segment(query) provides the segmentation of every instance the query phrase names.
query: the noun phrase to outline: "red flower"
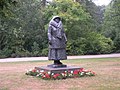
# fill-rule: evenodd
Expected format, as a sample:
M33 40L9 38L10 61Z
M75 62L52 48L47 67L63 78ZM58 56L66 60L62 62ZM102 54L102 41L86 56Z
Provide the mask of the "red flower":
M36 69L33 69L32 72L36 72Z
M78 74L80 72L78 70L74 70L73 74Z
M44 80L45 76L45 75L43 75L42 77Z
M71 73L70 69L69 71L68 69L68 73Z
M60 74L56 74L52 76L54 77L52 78L58 78L56 77L60 76Z
M92 74L96 75L95 71L94 73L93 71Z
M46 78L50 78L50 75L46 73L45 76Z
M79 72L82 72L83 70L83 68L81 68L80 67Z

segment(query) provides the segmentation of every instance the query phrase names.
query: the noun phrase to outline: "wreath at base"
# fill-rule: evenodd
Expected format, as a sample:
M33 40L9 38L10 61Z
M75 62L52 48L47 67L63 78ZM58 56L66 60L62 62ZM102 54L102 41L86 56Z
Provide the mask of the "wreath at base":
M28 71L24 74L37 77L47 80L51 80L62 79L71 78L75 78L89 76L95 76L96 75L95 72L94 72L90 70L85 70L82 68L74 70L70 70L59 73L54 73L50 71L42 70L38 70L34 68L33 69L27 70Z

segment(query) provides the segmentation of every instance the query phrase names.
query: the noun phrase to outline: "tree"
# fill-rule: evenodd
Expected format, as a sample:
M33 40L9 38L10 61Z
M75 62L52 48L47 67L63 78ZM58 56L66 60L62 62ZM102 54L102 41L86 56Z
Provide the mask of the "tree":
M8 18L9 17L7 17L1 18L0 31L0 38L1 36L0 43L0 51L2 55L1 56L3 55L7 57L14 56L28 56L25 54L31 54L30 57L32 54L30 53L35 51L34 50L32 47L34 47L36 44L33 43L36 42L39 48L39 56L43 48L46 47L46 41L43 39L47 36L45 31L44 28L44 23L42 17L43 16L41 10L41 2L37 0L29 0L23 1L25 0L20 0L19 2L18 0L16 7L12 6L9 7L9 9L13 14L14 15ZM6 55L5 54L5 52L9 52Z
M120 0L114 0L108 5L110 6L107 6L105 13L105 18L103 28L104 35L107 37L110 37L113 41L116 48L115 47L115 52L120 52L120 41L119 43L120 39L120 29L119 31L120 25Z
M95 30L98 32L101 32L102 25L104 17L105 6L104 5L102 6L98 6L92 1L94 0L76 0L76 2L78 2L82 5L86 12L90 14L94 23Z
M110 38L106 38L102 35L97 33L96 31L96 27L99 20L95 13L97 9L96 8L96 7L91 1L87 0L86 3L79 3L74 0L53 0L53 2L47 3L45 2L48 0L18 0L16 3L16 0L1 0L0 3L0 57L11 57L32 56L40 56L42 55L47 56L48 51L47 36L47 30L48 24L53 15L59 15L62 19L65 31L67 35L68 41L67 48L67 52L69 55L90 54L110 53L113 47L113 43ZM118 40L120 39L119 35L118 33L114 40L114 44L116 41L116 46L119 46ZM81 1L85 1L86 0L81 0ZM76 0L77 1L79 1L80 0ZM94 5L93 7L91 6Z
M9 17L12 13L10 9L9 8L10 6L15 5L16 5L17 1L15 0L0 0L0 18L3 17Z
M7 32L8 26L8 24L7 23L9 19L10 21L11 17L15 16L14 15L10 9L10 7L15 6L16 5L16 1L12 0L0 0L0 55L1 57L5 57L7 55L8 57L11 52L12 51L6 51L8 50L3 48L7 45L8 39L7 40L8 36L7 37L8 34L8 30Z
M52 16L57 15L59 15L62 19L63 23L67 36L68 40L67 49L67 53L70 55L87 54L97 54L104 53L106 49L106 53L110 53L112 48L112 41L108 38L106 38L100 34L97 34L97 32L95 32L95 23L90 14L90 13L87 12L80 3L76 2L75 2L72 0L54 0L52 4L51 2L51 5L48 5L45 10L45 23L47 27L49 25L47 25L50 20ZM100 50L97 50L98 46L100 46L99 49ZM99 43L99 39L101 39L100 41ZM111 43L110 45L108 44ZM108 39L108 43L107 41ZM91 39L92 38L94 39ZM110 47L107 47L108 46Z
M85 35L86 32L90 32L93 31L93 27L94 25L92 23L91 16L83 10L82 6L78 3L73 1L74 0L55 0L50 6L49 4L45 10L45 24L47 25L52 17L52 16L57 15L58 15L62 18L63 24L65 28L66 34L67 32L67 37L70 39L76 39L77 37L81 37ZM72 37L73 36L75 37Z

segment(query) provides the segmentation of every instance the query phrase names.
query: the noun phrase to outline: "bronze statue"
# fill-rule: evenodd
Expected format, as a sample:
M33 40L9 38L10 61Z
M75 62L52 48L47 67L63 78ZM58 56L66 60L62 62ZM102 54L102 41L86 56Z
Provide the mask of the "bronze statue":
M50 60L54 60L54 64L52 65L64 65L59 61L62 60L66 60L67 59L66 50L66 44L67 40L64 30L61 19L59 16L54 16L49 23L48 32L49 47L49 51L48 58Z

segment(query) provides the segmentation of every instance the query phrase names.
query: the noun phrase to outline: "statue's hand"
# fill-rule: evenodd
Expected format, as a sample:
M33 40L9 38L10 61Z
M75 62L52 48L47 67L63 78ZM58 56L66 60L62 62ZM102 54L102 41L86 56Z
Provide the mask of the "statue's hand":
M65 41L65 44L67 44L67 41Z
M49 42L50 46L52 44L50 40Z

